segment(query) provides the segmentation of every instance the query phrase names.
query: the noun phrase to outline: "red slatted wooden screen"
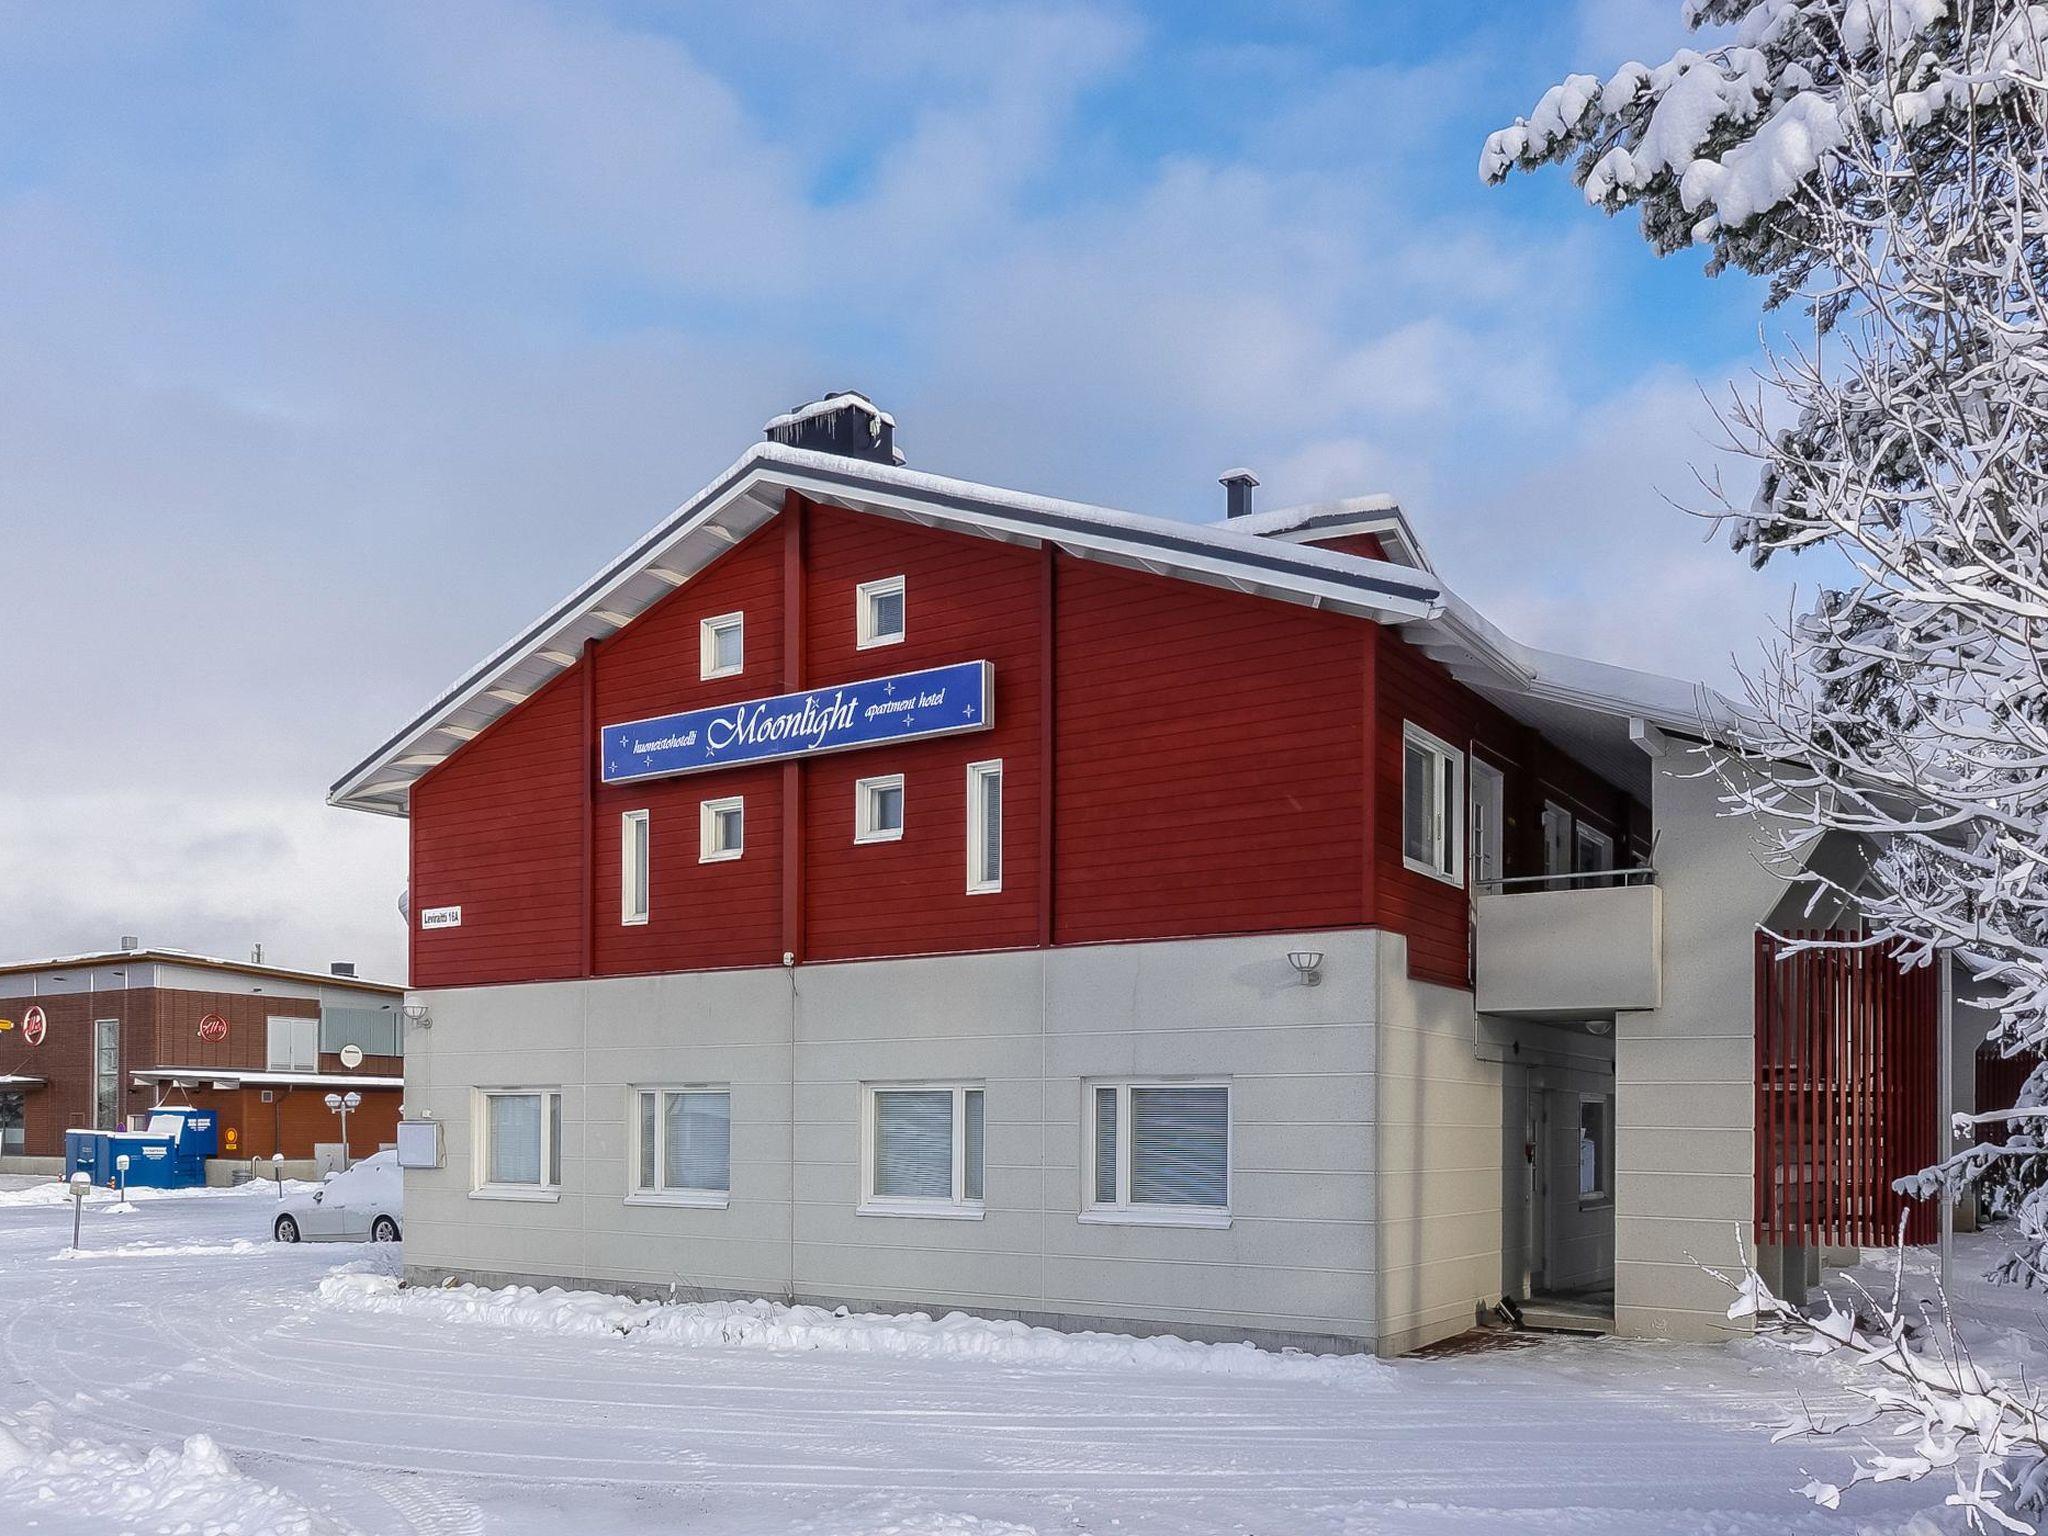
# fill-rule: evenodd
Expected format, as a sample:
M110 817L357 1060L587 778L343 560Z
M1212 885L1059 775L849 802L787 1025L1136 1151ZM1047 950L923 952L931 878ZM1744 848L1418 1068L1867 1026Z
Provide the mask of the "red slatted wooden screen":
M1773 935L1758 933L1756 945L1756 1241L1807 1246L1885 1246L1897 1240L1901 1213L1907 1213L1907 1242L1932 1243L1939 1222L1936 1207L1895 1194L1891 1181L1929 1165L1937 1155L1938 974L1932 966L1904 972L1882 951L1854 948L1784 950L1789 946ZM1839 931L1804 930L1785 939L1844 941L1855 936Z
M1988 1041L1978 1048L1975 1057L1975 1109L1981 1112L2008 1108L2014 1105L2028 1077L2042 1058L2031 1050L2015 1056L2002 1055L1998 1042Z

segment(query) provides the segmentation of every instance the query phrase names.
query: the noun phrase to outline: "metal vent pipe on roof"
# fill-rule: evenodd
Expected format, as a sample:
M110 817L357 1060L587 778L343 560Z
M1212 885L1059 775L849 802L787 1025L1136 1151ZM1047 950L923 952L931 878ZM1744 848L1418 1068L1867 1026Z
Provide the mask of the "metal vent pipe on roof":
M1260 483L1257 477L1250 469L1241 467L1227 470L1218 480L1226 489L1228 518L1235 519L1249 514L1252 509L1252 489Z

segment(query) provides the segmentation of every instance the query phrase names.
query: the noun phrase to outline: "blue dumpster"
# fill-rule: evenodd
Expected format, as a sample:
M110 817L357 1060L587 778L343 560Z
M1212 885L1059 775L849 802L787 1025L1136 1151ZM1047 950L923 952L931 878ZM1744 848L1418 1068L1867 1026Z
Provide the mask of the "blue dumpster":
M140 1131L103 1131L71 1130L66 1133L67 1173L85 1172L97 1186L113 1187L121 1182L116 1160L123 1155L129 1157L126 1186L164 1188L195 1186L205 1183L205 1161L218 1151L217 1115L213 1110L188 1107L160 1107L151 1111L147 1127Z

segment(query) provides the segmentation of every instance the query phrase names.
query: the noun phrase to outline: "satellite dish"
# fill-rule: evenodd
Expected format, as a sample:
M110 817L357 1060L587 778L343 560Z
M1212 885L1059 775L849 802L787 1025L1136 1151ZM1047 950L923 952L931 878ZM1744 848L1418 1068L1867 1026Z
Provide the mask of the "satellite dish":
M339 1054L342 1065L346 1068L353 1069L361 1065L364 1053L359 1045L352 1043L343 1046Z
M401 889L397 901L397 909L402 921L409 926L410 920L410 897L409 884Z

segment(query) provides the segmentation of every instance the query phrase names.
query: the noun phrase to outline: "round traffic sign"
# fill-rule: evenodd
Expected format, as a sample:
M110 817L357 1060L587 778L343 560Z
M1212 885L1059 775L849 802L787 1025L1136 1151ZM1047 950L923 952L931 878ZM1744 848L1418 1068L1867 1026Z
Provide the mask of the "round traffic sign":
M362 1062L364 1053L359 1045L351 1043L344 1046L339 1053L341 1062L344 1067L352 1069L358 1067Z
M47 1029L46 1015L40 1006L31 1006L24 1015L22 1023L23 1037L26 1043L32 1046L38 1046L43 1042Z
M208 1043L220 1043L227 1039L229 1032L228 1020L216 1013L209 1013L201 1018L197 1027L198 1039Z

